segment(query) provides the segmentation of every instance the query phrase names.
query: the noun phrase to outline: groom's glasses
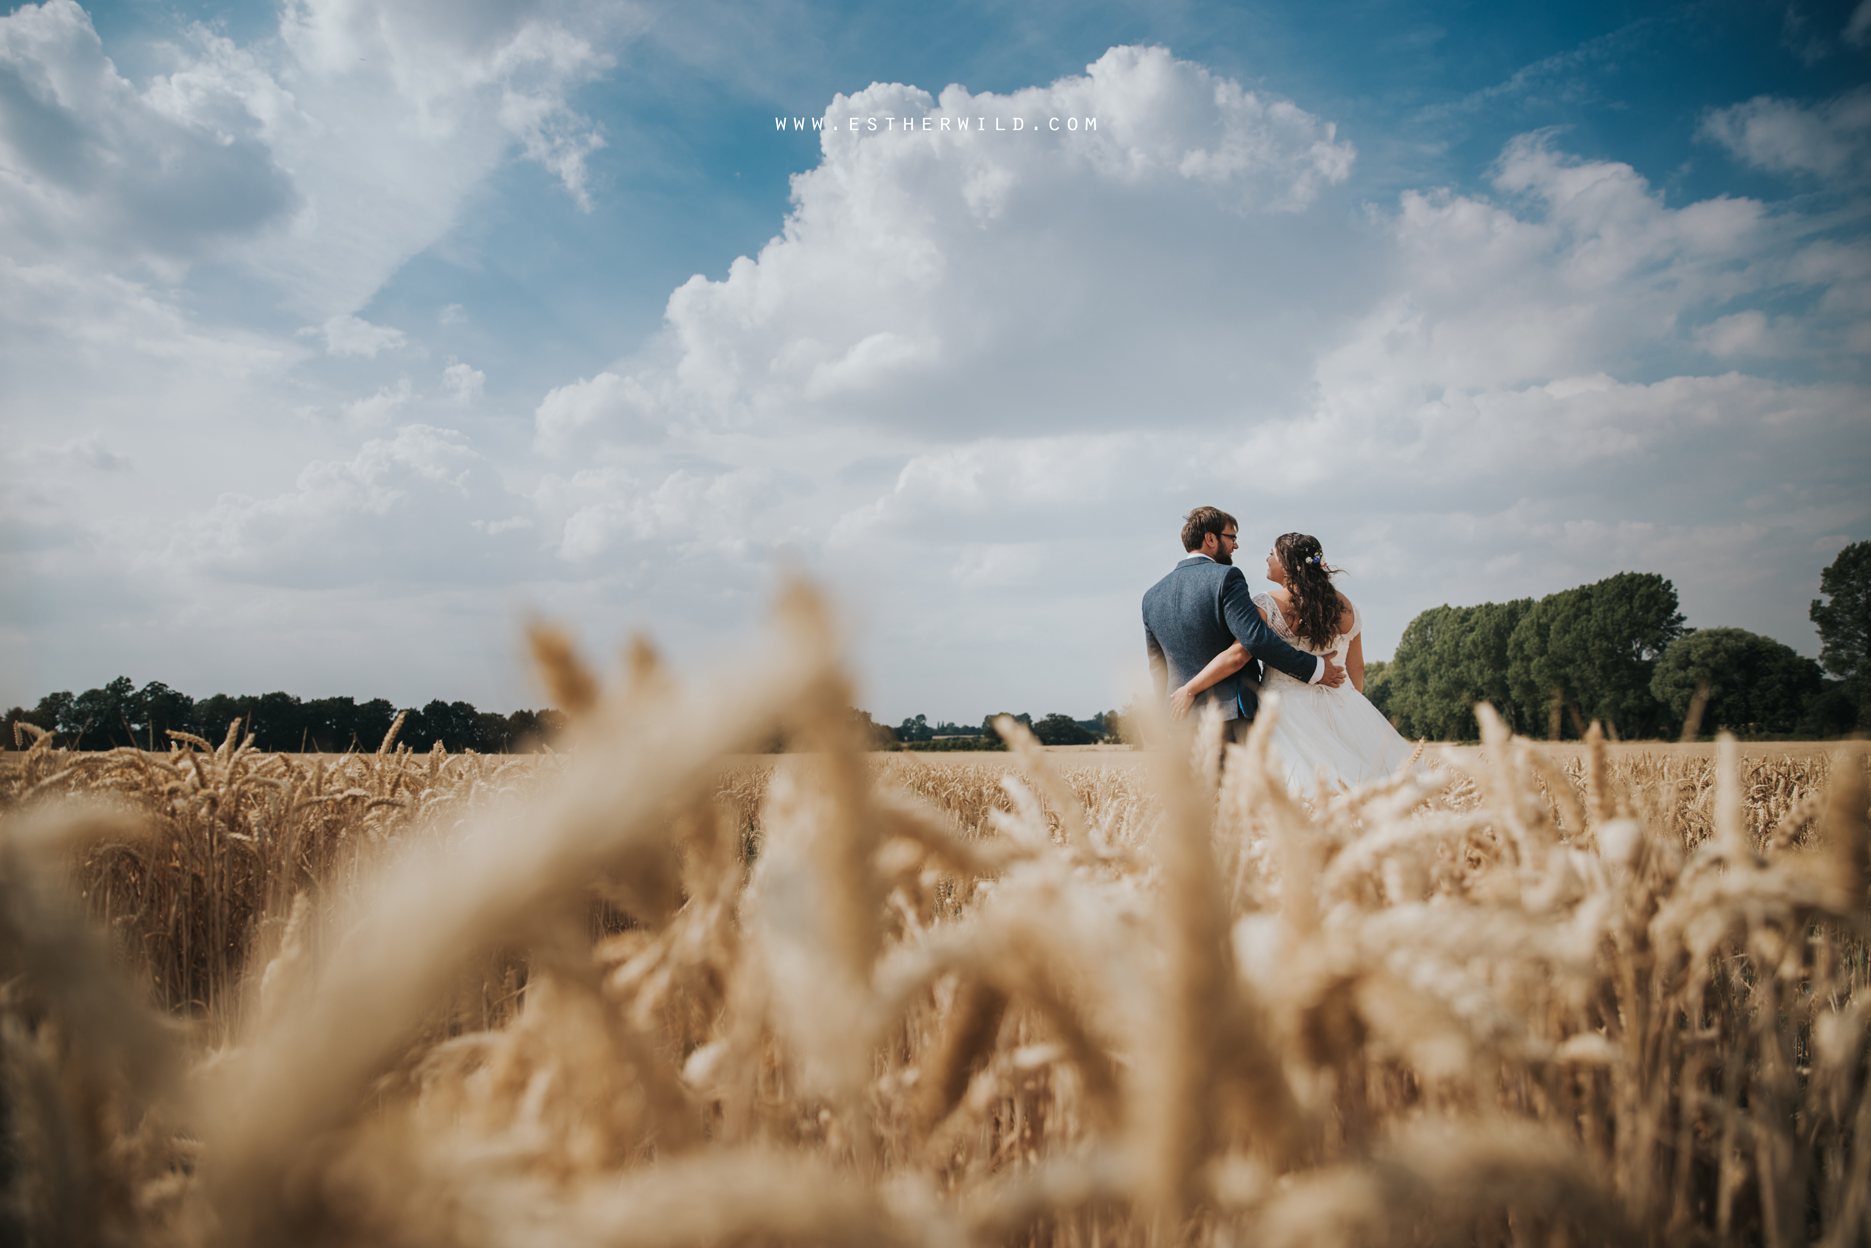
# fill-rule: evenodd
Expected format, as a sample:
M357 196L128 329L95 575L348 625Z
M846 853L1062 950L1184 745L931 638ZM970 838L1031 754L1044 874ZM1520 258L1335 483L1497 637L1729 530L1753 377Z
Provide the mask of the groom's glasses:
M1231 533L1223 532L1218 534L1218 537L1227 541L1237 546L1239 546L1238 533Z

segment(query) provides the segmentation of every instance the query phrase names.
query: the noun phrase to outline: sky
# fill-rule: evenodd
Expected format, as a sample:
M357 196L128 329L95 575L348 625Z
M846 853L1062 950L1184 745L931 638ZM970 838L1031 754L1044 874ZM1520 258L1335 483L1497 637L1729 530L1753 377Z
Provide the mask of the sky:
M1817 655L1807 607L1837 550L1871 533L1871 3L1206 3L864 4L294 0L281 4L49 0L0 15L0 705L129 676L182 689L539 706L520 643L528 619L559 620L601 657L641 630L689 673L730 662L764 626L776 584L802 570L835 593L869 711L973 722L998 709L1082 716L1125 703L1144 677L1139 598L1179 557L1180 516L1202 503L1237 515L1251 584L1278 533L1317 534L1380 659L1421 609L1544 594L1631 569L1669 577L1692 627L1742 626Z

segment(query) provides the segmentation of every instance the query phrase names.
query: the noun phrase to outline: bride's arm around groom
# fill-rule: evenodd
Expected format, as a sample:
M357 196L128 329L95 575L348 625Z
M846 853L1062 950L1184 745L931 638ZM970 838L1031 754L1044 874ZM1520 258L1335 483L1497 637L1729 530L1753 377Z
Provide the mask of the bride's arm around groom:
M1187 517L1183 534L1186 557L1144 595L1142 614L1154 683L1159 695L1166 695L1172 672L1178 684L1204 668L1213 658L1239 641L1252 656L1301 682L1336 686L1344 682L1344 669L1326 659L1303 652L1283 641L1268 625L1252 601L1243 573L1231 563L1238 541L1238 526L1232 517L1214 508L1198 508ZM1218 703L1224 719L1253 717L1255 694L1239 672L1217 682L1207 696Z

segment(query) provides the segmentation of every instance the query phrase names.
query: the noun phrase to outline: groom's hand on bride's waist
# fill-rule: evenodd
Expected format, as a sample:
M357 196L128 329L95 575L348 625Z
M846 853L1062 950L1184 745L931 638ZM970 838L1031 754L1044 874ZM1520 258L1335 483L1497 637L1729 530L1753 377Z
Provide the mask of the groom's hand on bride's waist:
M1327 687L1337 687L1345 683L1346 675L1344 668L1336 664L1328 657L1321 657L1325 667L1318 683Z

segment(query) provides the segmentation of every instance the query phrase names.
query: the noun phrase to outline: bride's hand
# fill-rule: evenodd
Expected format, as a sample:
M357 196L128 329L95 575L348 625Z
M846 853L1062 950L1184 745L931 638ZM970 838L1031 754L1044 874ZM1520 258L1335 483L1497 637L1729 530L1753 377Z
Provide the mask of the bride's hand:
M1196 694L1185 686L1177 688L1171 695L1169 701L1172 719L1179 720L1186 718L1192 706Z

